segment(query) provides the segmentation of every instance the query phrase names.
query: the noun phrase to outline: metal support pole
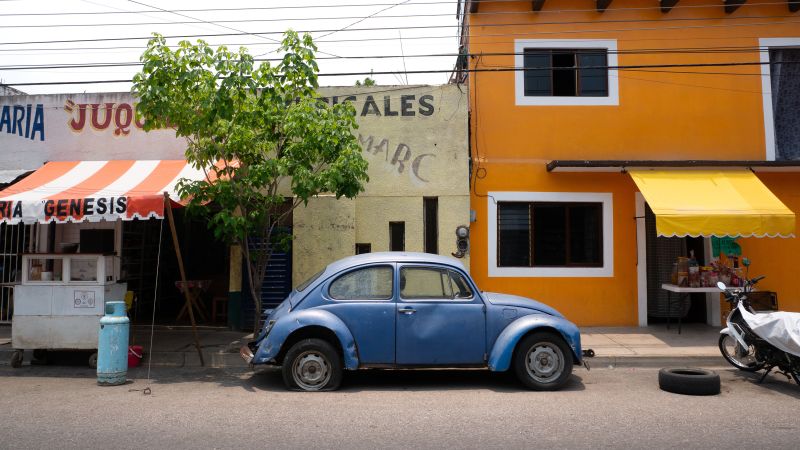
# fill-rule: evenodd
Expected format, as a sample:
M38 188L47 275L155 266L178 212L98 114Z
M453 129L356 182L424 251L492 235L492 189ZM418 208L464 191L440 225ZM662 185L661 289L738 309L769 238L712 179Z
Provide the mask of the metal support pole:
M172 237L177 259L182 282L184 287L183 291L192 327L195 344L200 360L201 366L204 366L204 359L199 341L194 314L194 306L189 290L178 239L172 211L168 192L164 192L164 206L166 215L167 215Z

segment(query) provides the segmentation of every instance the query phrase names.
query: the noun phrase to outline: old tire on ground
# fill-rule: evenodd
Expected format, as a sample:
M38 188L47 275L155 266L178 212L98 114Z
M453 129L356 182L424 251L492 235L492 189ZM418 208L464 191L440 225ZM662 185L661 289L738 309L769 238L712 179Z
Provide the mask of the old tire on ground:
M21 367L23 362L24 354L22 350L17 350L13 352L10 360L10 364L12 368L19 368Z
M662 390L673 393L688 395L716 395L720 393L720 378L718 374L710 370L695 368L662 368L659 372L659 386Z
M542 331L530 334L521 340L516 349L514 358L512 363L516 374L520 381L527 387L534 390L547 391L556 390L562 387L568 380L572 372L573 364L573 356L570 349L561 336L552 332Z
M303 339L292 346L287 353L283 361L282 370L284 382L289 389L307 391L334 390L338 388L343 376L343 367L342 358L334 347L327 341L320 339Z
M765 363L757 360L753 352L752 347L746 350L741 348L741 345L732 336L725 334L721 334L718 343L719 348L722 355L727 362L738 369L749 372L755 372L763 368Z

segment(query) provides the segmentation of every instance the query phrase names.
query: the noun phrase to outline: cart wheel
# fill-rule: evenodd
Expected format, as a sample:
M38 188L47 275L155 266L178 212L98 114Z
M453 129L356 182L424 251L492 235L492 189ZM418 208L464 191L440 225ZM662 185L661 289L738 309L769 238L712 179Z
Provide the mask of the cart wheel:
M94 352L89 358L88 363L89 367L93 369L97 369L97 360L98 356L97 352Z
M11 367L16 368L20 368L22 365L23 361L24 351L22 350L17 350L12 353L12 354L10 362Z
M33 351L33 359L34 359L41 363L46 363L47 359L48 353L46 349L36 349L34 350Z

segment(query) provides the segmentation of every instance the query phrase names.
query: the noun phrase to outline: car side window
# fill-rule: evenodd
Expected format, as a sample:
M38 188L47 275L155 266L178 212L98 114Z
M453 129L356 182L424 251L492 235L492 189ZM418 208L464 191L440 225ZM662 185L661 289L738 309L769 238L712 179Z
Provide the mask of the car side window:
M453 270L431 267L403 267L400 272L400 294L402 299L441 299L446 300L469 299L473 297L472 290L464 276Z
M471 289L469 284L463 275L457 272L452 270L448 270L449 276L450 281L452 286L452 290L455 299L468 299L473 297L472 289Z
M446 270L437 268L419 267L406 267L401 269L400 279L401 297L405 299L449 299L453 298L452 291L452 285Z
M371 266L346 273L335 280L330 284L329 291L330 297L337 300L387 300L392 298L393 288L393 268L390 266Z

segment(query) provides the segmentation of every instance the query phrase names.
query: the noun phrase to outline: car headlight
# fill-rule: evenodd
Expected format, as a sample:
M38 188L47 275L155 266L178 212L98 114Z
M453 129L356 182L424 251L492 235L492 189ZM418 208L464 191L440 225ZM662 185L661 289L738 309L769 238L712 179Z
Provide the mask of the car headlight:
M270 332L276 321L274 320L269 320L266 326L265 325L264 335L266 335Z

